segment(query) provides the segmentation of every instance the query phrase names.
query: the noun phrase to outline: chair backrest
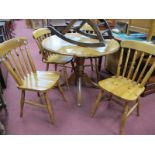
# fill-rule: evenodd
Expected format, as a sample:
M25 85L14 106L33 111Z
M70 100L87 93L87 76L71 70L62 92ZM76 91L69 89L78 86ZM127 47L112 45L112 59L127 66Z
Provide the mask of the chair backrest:
M36 71L36 69L29 51L28 46L27 48L28 43L26 38L21 38L21 37L19 38L14 38L4 42L1 44L0 45L0 58L1 62L5 65L9 72L11 74L18 85L19 86L23 84L23 82L24 78L33 72L34 74Z
M51 31L47 28L40 28L36 30L33 32L33 37L35 40L37 44L41 54L42 54L43 59L45 59L46 60L49 54L48 52L43 49L42 44L41 44L44 39L50 36L51 36Z
M84 31L84 32L92 34L91 33L95 34L94 33L94 31L92 27L86 23L86 24L83 25L80 30Z
M155 34L155 20L153 19L130 19L128 23L127 35L128 34L130 34L130 32L138 32L147 34L147 40L150 41Z
M143 87L146 83L148 79L149 79L155 68L155 63L152 58L155 54L155 45L138 41L122 41L121 44L121 51L117 69L117 76L122 76L137 82L138 83Z

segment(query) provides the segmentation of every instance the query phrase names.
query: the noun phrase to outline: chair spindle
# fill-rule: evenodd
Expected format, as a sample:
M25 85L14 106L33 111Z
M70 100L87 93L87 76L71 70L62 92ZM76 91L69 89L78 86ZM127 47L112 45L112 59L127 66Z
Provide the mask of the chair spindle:
M135 51L131 64L127 77L129 80L131 76L134 69L135 64L137 55L137 51Z
M29 65L27 58L26 60L26 56L25 56L23 48L20 47L20 51L23 57L25 64L26 67L29 74L31 73L30 69L28 63Z
M142 71L140 74L139 79L138 77L137 83L140 83L143 76L150 61L152 57L152 55L149 55L149 56Z
M25 48L28 59L29 60L32 71L33 72L35 73L36 72L36 68L34 64L31 56L29 51L27 47L25 45Z
M144 55L145 55L144 52L143 52L140 57L140 59L137 66L134 74L132 80L134 81L136 78L138 72L143 59Z
M129 48L128 50L127 56L126 60L123 72L122 76L124 77L125 75L128 63L128 62L130 55L131 50Z

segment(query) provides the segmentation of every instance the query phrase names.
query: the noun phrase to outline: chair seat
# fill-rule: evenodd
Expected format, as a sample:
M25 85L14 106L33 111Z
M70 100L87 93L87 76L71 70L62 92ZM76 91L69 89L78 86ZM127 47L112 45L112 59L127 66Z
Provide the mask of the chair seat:
M111 93L116 96L129 101L133 101L137 99L143 92L145 88L146 87L140 87L140 84L138 84L135 82L131 80L124 77L118 76L120 77L113 76L113 77L103 80L98 83L101 88Z
M19 86L18 87L18 88L23 89L31 90L34 91L32 90L37 91L35 90L42 91L48 91L46 90L50 89L55 86L60 77L60 73L58 72L51 71L53 72L45 71L38 71L35 73L28 74L27 78L26 76L23 82L23 85Z
M60 64L65 64L71 61L73 58L72 56L66 56L57 54L54 54L50 55L46 61L43 61L47 63Z

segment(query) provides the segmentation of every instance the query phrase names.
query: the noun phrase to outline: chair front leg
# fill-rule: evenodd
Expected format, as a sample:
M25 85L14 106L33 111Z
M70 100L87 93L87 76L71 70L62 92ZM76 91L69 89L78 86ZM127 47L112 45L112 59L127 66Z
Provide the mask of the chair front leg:
M44 93L44 96L47 108L50 120L53 125L55 122L54 111L52 105L49 101L47 94L48 93Z
M101 102L101 100L104 94L104 92L105 91L101 90L97 97L96 101L92 109L91 113L91 117L94 117L95 114L97 109L99 106Z
M129 109L128 102L126 102L124 107L124 111L121 119L120 134L124 134L126 121L127 120L127 116Z
M20 117L23 117L23 111L25 99L25 90L23 90L21 91L20 104Z

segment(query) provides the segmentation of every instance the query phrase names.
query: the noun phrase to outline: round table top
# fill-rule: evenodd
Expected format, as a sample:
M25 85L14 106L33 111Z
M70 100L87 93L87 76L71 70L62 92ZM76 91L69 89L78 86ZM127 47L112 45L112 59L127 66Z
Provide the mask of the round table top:
M53 53L55 53L69 56L80 57L96 57L103 56L105 55L114 53L118 51L120 46L118 42L113 39L109 39L105 40L105 46L103 47L83 47L73 44L70 43L60 38L55 35L54 35L47 38L42 41L42 45L44 49ZM98 40L94 39L88 38L82 35L74 33L69 33L71 34L66 34L67 36L68 37L77 41L86 42L90 43L91 42L98 42Z

